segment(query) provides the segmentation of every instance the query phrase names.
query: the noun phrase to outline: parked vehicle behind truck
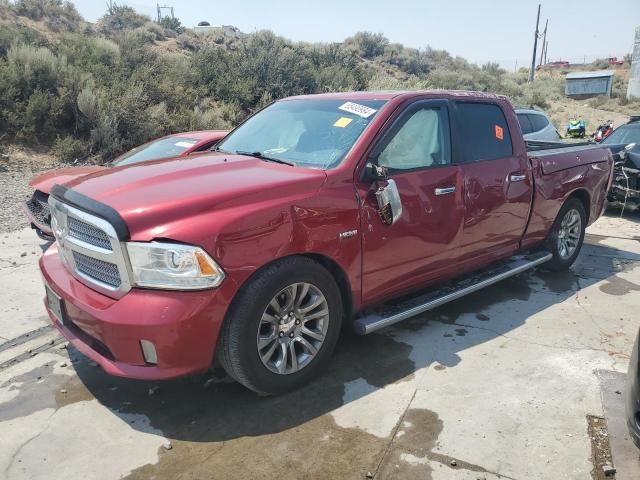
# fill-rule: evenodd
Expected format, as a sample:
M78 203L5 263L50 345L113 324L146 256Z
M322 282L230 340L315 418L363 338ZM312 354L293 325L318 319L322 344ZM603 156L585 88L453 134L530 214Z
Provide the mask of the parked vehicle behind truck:
M361 334L367 334L540 264L553 271L570 267L580 251L586 226L600 217L611 178L612 158L608 149L597 146L526 145L512 106L504 97L472 92L427 91L423 92L365 92L300 96L278 101L248 119L207 154L118 167L79 178L51 191L52 228L57 241L39 261L47 292L45 304L53 323L71 343L111 374L142 379L163 379L204 372L218 361L231 377L258 393L277 394L303 385L327 366L344 322Z
M25 203L25 212L32 227L43 240L53 240L50 223L50 213L48 205L48 199L51 187L56 184L63 184L72 180L106 168L163 158L189 155L193 153L205 151L211 148L227 134L228 130L208 130L173 134L156 139L134 148L119 156L106 166L95 165L70 167L48 171L36 176L30 181L30 185L34 190L33 194Z
M608 196L609 206L618 207L624 210L633 211L640 209L640 116L631 116L629 122L619 127L610 135L602 141L602 145L610 148L614 159L614 171L613 180Z

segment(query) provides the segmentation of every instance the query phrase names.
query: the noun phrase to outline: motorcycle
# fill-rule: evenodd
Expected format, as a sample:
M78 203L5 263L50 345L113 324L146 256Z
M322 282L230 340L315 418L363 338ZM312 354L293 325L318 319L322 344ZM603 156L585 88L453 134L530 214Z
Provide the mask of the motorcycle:
M586 133L586 125L583 119L579 119L577 120L570 120L566 132L566 136L576 138L584 138Z
M599 143L610 135L614 131L613 121L607 120L606 122L602 123L592 135L595 142Z

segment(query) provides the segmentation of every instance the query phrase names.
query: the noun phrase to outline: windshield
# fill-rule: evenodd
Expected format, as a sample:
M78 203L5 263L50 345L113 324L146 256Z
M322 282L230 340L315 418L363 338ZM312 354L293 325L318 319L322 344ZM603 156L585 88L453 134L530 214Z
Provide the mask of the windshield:
M615 130L605 139L600 143L605 144L621 144L640 143L640 123L635 124L631 124L622 126Z
M321 99L298 99L277 102L254 115L222 141L218 146L221 151L233 153L242 152L258 153L263 157L290 162L302 166L325 169L338 165L385 102L378 100L360 100L356 101Z
M156 140L135 148L115 159L112 165L117 166L128 165L145 161L150 160L176 156L193 147L199 140L193 138L177 137L169 137Z

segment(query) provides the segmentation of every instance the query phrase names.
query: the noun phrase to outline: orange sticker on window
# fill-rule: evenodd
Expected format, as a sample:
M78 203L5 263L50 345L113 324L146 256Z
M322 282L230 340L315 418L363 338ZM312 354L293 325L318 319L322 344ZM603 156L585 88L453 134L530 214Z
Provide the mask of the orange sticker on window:
M504 138L504 132L503 128L498 125L495 125L495 137L500 140L503 140Z

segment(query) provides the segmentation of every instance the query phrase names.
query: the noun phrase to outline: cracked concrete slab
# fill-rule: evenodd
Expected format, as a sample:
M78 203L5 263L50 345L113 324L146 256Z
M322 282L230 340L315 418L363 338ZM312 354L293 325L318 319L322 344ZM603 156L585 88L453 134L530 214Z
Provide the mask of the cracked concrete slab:
M625 371L638 321L637 310L640 303L640 243L637 239L640 217L630 220L608 217L592 226L579 260L570 272L552 273L540 270L526 273L367 337L343 336L329 369L321 378L297 392L274 398L261 398L234 383L211 383L199 378L160 383L111 378L73 349L50 346L33 357L26 355L0 372L0 477L8 479L49 478L53 468L60 478L227 478L343 478L460 479L588 479L592 468L586 415L604 416L596 370ZM18 265L0 270L0 281L13 287L14 293L2 293L9 309L0 312L0 334L11 339L46 325L41 306L42 289L34 255L20 256L23 242L38 242L20 231L3 239L18 248L0 266L14 262ZM0 351L4 359L39 342L24 339L21 344ZM20 293L8 279L20 272ZM172 450L161 447L169 439Z

